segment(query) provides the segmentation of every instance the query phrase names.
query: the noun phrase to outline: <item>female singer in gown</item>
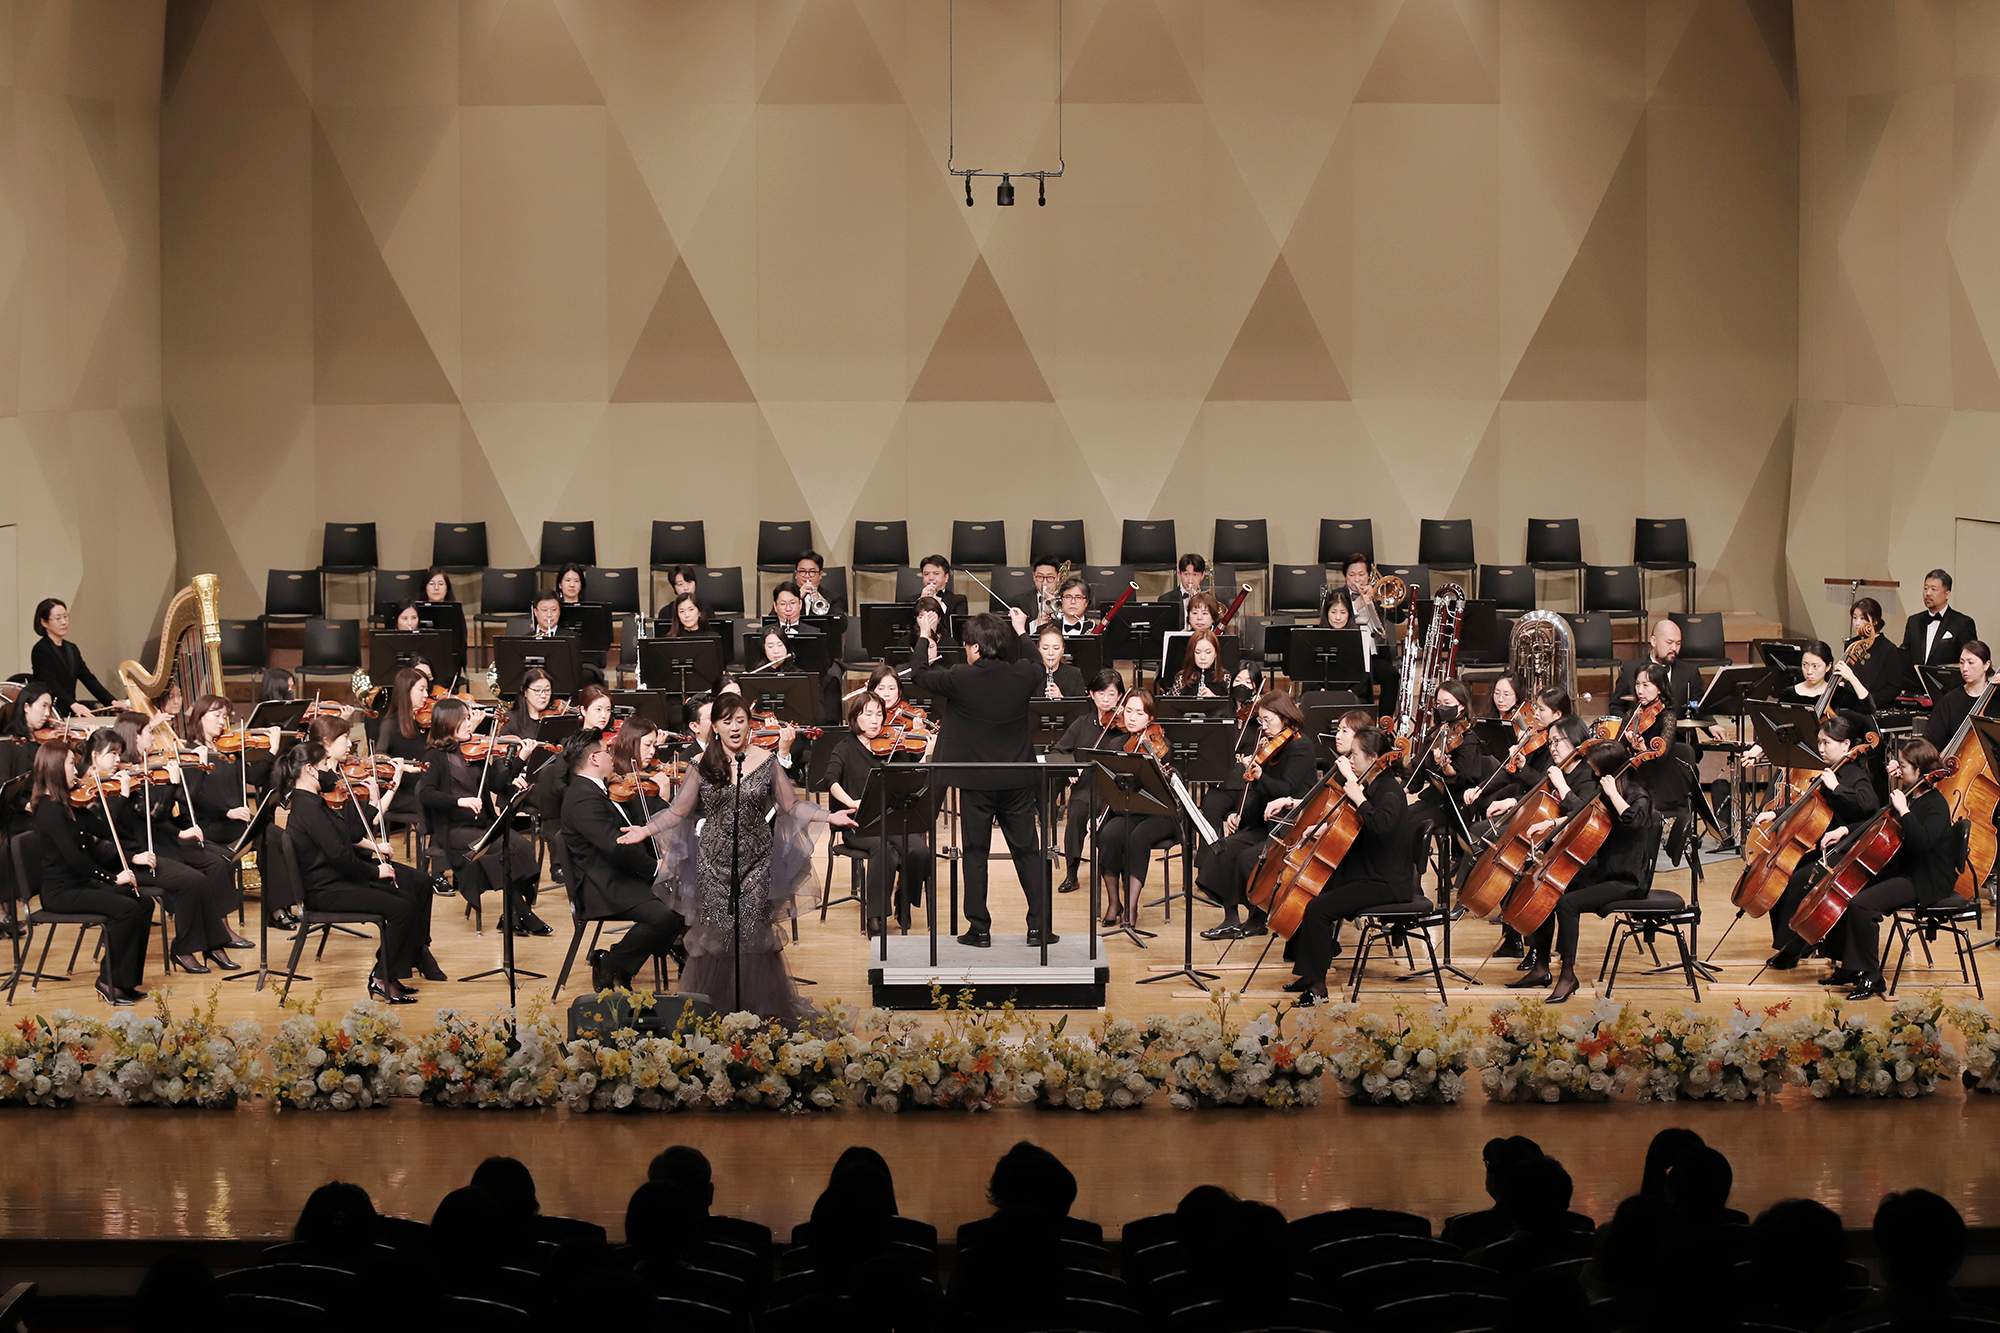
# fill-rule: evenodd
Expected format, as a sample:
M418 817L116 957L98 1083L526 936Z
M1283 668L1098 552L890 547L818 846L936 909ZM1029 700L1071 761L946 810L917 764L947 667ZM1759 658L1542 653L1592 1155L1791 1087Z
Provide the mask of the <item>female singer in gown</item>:
M796 916L812 882L810 823L852 827L853 815L833 812L798 798L772 753L752 745L750 716L740 696L726 693L713 704L711 742L670 805L619 838L628 843L652 835L660 856L654 891L688 921L687 954L679 989L709 996L716 1006L787 1020L801 1019L812 1012L784 964L782 924ZM732 865L740 892L732 911Z

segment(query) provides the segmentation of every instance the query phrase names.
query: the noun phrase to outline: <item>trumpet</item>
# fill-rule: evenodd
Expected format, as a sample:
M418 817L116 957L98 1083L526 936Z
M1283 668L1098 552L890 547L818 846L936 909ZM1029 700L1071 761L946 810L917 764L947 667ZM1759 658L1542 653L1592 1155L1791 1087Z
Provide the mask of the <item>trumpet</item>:
M830 603L816 585L803 598L805 614L822 618L830 613Z

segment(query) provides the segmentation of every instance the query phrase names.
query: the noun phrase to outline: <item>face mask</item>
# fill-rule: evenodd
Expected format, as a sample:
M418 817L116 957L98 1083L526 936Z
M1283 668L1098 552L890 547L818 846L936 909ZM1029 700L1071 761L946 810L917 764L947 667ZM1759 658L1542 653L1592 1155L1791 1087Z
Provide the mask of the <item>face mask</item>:
M1456 703L1447 705L1439 705L1435 710L1435 717L1440 721L1446 723L1456 722L1461 713L1461 709Z
M334 789L339 783L339 776L331 770L323 770L318 772L317 779L321 792L328 792Z

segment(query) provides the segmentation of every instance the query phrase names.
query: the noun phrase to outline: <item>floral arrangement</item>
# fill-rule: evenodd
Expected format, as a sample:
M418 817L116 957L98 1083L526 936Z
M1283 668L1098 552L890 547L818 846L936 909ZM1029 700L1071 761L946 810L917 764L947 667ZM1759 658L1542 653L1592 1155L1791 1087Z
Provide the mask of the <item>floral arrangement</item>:
M1140 1023L1107 1017L1082 1036L1067 1035L1067 1015L1036 1042L1033 1052L1037 1058L1022 1080L1034 1088L1038 1107L1091 1111L1136 1109L1170 1078L1171 1060L1163 1045L1169 1022L1164 1016L1154 1015Z
M849 1092L846 1072L852 1059L863 1049L863 1043L848 1031L849 1011L837 1002L817 1017L790 1031L781 1023L746 1012L705 1016L682 1038L696 1077L705 1080L704 1095L710 1105L722 1108L754 1108L799 1113L831 1109L844 1103Z
M220 993L212 991L207 1006L177 1020L169 1008L169 990L155 991L156 1015L142 1017L132 1010L119 1011L105 1022L96 1065L85 1078L86 1092L126 1105L155 1105L232 1108L242 1096L255 1094L262 1084L256 1069L263 1043L262 1029L255 1021L243 1020L224 1027L215 1020Z
M1282 1030L1285 1013L1275 1005L1241 1028L1229 1022L1229 1008L1241 996L1218 988L1212 991L1208 1009L1180 1015L1172 1024L1172 1040L1183 1053L1170 1063L1170 1106L1189 1111L1199 1106L1259 1105L1282 1109L1319 1104L1327 1058L1312 1046L1316 1024L1311 1011L1300 1011L1300 1030L1288 1040Z
M269 1049L273 1068L271 1095L277 1108L342 1111L384 1106L391 1096L421 1094L424 1082L412 1069L409 1040L402 1033L400 1015L366 998L337 1020L320 1017L317 1012L323 992L316 991L310 1003L285 1005L297 1011L280 1025Z
M1990 1009L1983 1003L1954 1005L1946 1016L1965 1038L1967 1047L1963 1060L1962 1081L1969 1090L1985 1093L2000 1093L2000 1030Z
M56 1010L52 1021L39 1015L22 1017L13 1027L0 1032L0 1103L52 1107L72 1101L83 1087L93 1067L91 1045L104 1029L97 1021L66 1010Z
M1831 1000L1812 1015L1787 1024L1783 1032L1791 1082L1806 1087L1815 1099L1909 1097L1935 1093L1940 1078L1953 1078L1960 1070L1954 1046L1942 1040L1938 1027L1944 1008L1941 994L1934 990L1922 998L1895 1000L1887 1017L1871 1024L1863 1013L1844 1014L1841 1001Z
M925 1032L918 1018L877 1008L863 1014L860 1028L870 1033L849 1059L843 1074L854 1096L879 1109L891 1112L914 1108L983 1111L1005 1101L1033 1102L1041 1081L1041 1053L1023 1030L1010 1002L996 1010L975 1004L972 990L961 991L954 1005L935 984L932 998L941 1023L935 1031Z
M707 1095L700 1061L680 1040L689 1018L685 1010L673 1034L642 1033L629 1025L608 1033L586 1030L563 1046L558 1096L570 1111L678 1111L698 1103ZM630 1012L638 1015L655 1007L654 992L621 990L600 992L602 1000L624 999Z
M1407 1004L1397 1004L1388 1018L1372 1011L1360 1012L1354 1003L1342 1003L1327 1008L1324 1043L1337 1088L1347 1099L1373 1105L1453 1104L1462 1098L1475 1045L1475 1026L1469 1014L1439 1004L1420 1011Z
M1695 1099L1746 1101L1776 1095L1788 1080L1787 1046L1778 1033L1766 1030L1766 1024L1790 1007L1788 1001L1752 1014L1739 1004L1725 1017L1674 1006L1655 1019L1649 1011L1642 1014L1637 1041L1651 1059L1635 1081L1637 1101Z
M417 1040L407 1059L418 1083L405 1085L427 1104L451 1108L514 1109L542 1106L558 1096L563 1050L562 1032L545 1010L545 1001L537 996L520 1013L503 1007L484 1020L470 1019L454 1007L437 1010L436 1026Z
M1590 1011L1566 1020L1541 1000L1502 1001L1489 1014L1489 1030L1477 1056L1484 1065L1480 1081L1490 1099L1502 1102L1604 1102L1642 1076L1651 1058L1628 1006L1603 999Z

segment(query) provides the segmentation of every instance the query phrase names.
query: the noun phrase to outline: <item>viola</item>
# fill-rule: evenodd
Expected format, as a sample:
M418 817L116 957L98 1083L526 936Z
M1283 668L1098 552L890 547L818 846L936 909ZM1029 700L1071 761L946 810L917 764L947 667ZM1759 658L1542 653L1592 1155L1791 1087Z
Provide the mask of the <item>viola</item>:
M1143 733L1130 733L1120 748L1127 753L1146 753L1164 768L1170 767L1171 747L1165 737L1163 728L1155 722L1148 725Z
M920 755L927 751L935 732L924 711L899 700L889 711L882 728L874 738L864 738L864 745L877 757L886 757L899 752Z
M1842 917L1855 896L1879 876L1903 845L1900 818L1892 805L1884 808L1861 827L1841 856L1818 877L1795 911L1789 925L1801 938L1814 945L1823 941ZM1939 769L1925 775L1907 792L1911 800L1954 774L1956 763L1947 757Z
M759 727L753 727L750 733L751 742L769 750L775 750L782 730L786 724ZM823 727L798 725L789 727L796 736L817 739L823 734Z
M656 800L669 799L670 789L686 777L687 763L686 759L676 759L670 762L639 773L624 774L614 778L608 785L609 794L614 801L621 804L633 800L642 792Z
M260 731L256 732L234 731L220 734L213 743L211 747L221 754L241 755L246 749L257 749L268 750L272 748L272 740L268 733Z
M1246 768L1253 766L1260 769L1278 754L1297 733L1289 726L1284 726L1277 733L1262 741L1251 754L1239 756L1239 760L1245 764Z
M1778 902L1799 864L1818 850L1820 841L1832 824L1832 811L1826 800L1824 784L1817 779L1767 827L1759 830L1762 836L1746 863L1732 894L1732 902L1741 911L1756 918L1766 915ZM1830 770L1835 772L1879 743L1879 734L1871 732Z
M1657 699L1651 703L1639 705L1623 723L1618 734L1629 738L1643 736L1658 720L1665 710L1664 701Z
M1250 903L1266 911L1270 931L1288 940L1297 930L1307 906L1328 885L1361 831L1360 812L1348 801L1337 765L1300 804L1288 829L1270 838L1252 871L1246 896ZM1356 778L1364 788L1395 758L1392 750L1380 756Z
M1504 768L1505 772L1516 773L1530 756L1547 746L1549 740L1548 729L1532 725L1517 743Z

